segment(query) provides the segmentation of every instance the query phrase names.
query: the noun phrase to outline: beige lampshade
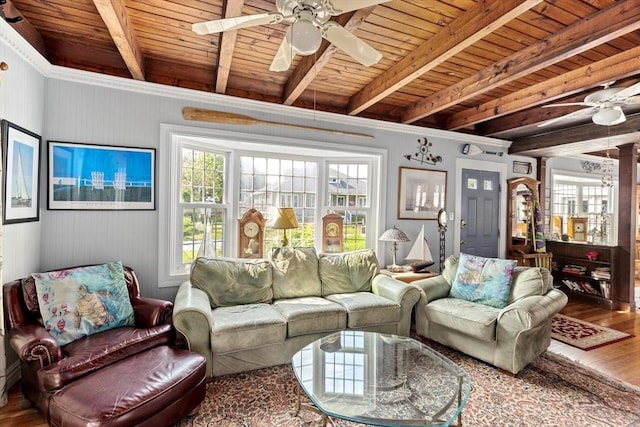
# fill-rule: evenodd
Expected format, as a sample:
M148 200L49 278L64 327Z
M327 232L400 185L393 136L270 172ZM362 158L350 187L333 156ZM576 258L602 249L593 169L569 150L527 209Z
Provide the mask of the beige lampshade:
M411 241L404 232L398 229L394 226L393 228L387 230L380 236L379 240L383 241L400 242L406 242Z
M282 246L286 247L290 244L287 235L287 229L297 228L299 225L293 208L289 207L283 207L274 209L270 218L266 225L267 227L277 229L283 229L283 238L281 242Z
M284 207L280 208L274 209L270 219L269 220L266 225L267 227L277 229L290 229L297 228L299 225L293 208L289 207Z

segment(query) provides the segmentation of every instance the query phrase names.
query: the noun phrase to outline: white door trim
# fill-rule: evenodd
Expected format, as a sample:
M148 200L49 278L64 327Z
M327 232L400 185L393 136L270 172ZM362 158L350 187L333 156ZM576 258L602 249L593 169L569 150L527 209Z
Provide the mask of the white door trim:
M460 254L460 228L459 224L461 212L462 180L462 170L465 169L479 170L499 173L500 193L499 197L500 203L499 210L500 214L499 223L499 227L498 250L499 256L504 258L506 254L506 242L504 234L506 227L506 206L507 200L505 188L506 188L507 164L463 158L458 158L456 161L456 178L454 219L449 226L454 228L453 254Z

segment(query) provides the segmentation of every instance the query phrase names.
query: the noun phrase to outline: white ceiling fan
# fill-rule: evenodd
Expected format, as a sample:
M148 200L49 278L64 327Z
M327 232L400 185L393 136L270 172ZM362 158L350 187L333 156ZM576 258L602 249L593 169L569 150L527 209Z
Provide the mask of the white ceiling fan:
M370 66L376 63L382 58L382 54L335 22L328 20L333 16L390 1L391 0L276 0L276 8L278 12L273 12L242 16L192 24L192 30L197 34L202 35L263 25L276 24L283 22L291 24L270 67L270 71L285 71L290 67L294 54L311 55L319 48L322 38L324 38L365 66Z
M616 82L610 82L603 84L604 88L586 96L583 102L563 103L545 105L542 107L575 106L586 106L588 107L541 123L537 127L546 126L557 122L571 118L587 117L591 115L592 120L596 125L610 126L622 123L627 119L621 107L632 105L640 105L640 82L626 88L615 88L609 87Z

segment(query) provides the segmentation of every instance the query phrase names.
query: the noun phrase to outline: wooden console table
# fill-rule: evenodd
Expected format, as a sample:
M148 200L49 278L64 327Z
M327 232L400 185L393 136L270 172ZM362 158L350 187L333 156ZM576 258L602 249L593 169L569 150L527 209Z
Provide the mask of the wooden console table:
M380 273L387 275L395 279L402 281L406 283L410 283L414 281L427 278L436 276L441 273L427 272L415 272L411 271L407 272L392 272L386 269L381 269Z

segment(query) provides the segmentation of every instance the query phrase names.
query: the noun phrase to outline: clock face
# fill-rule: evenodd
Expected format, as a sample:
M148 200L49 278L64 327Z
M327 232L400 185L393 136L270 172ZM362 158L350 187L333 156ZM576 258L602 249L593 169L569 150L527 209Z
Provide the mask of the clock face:
M326 229L325 229L328 236L337 236L339 232L339 228L338 224L334 223L329 223L328 225L327 223Z
M584 230L584 224L582 223L577 223L574 228L576 232L583 232Z
M244 234L248 237L251 238L255 237L259 232L259 226L257 223L253 222L248 222L244 225L243 230Z

